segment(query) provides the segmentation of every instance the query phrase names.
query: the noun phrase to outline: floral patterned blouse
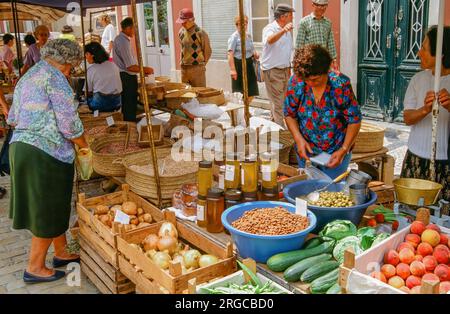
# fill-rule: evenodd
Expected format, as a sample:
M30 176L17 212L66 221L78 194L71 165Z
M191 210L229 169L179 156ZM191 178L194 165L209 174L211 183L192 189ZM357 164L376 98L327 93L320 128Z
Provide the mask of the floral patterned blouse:
M328 74L328 81L326 89L320 102L316 106L312 88L307 85L303 80L295 75L292 76L289 82L284 105L284 115L294 118L298 121L300 133L310 145L315 155L324 152L331 154L338 150L343 144L345 139L347 127L350 124L361 123L361 112L348 77L340 73L330 71Z
M77 108L74 102L74 94L64 74L42 59L26 73L19 81L15 89L12 106L8 118L8 124L16 126L10 143L21 142L35 146L55 158L66 163L73 163L75 156L74 146L70 140L81 136L84 131L82 123L78 115Z

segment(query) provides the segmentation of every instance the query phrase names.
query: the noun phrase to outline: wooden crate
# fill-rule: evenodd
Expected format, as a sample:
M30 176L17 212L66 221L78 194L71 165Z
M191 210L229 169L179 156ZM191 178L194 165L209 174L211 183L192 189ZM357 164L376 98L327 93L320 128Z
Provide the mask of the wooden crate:
M388 185L383 182L377 181L373 181L369 183L369 185L370 190L371 190L377 194L377 204L380 204L388 208L393 208L394 200L395 202L394 190L394 186L392 185Z
M158 291L162 287L172 294L177 294L185 292L188 288L188 281L196 277L197 283L202 283L218 277L222 277L230 274L236 271L236 262L231 242L228 245L226 250L209 239L201 235L186 224L177 222L173 212L165 211L166 219L176 225L180 240L184 243L196 248L203 252L214 255L221 259L218 263L183 274L180 263L171 263L168 273L161 269L155 264L138 249L130 244L140 244L148 234L157 234L162 222L137 230L122 234L117 239L117 244L119 252L126 260L129 264L134 265L141 271L146 281L141 281L142 277L135 274L131 275L128 263L123 264L123 260L120 257L119 266L125 265L124 272L136 281L136 285L140 287L140 291Z
M104 225L99 219L95 218L92 208L98 205L105 205L110 206L123 203L125 201L132 201L136 203L138 207L143 209L145 213L150 213L155 221L161 221L164 217L161 211L156 207L130 190L129 185L123 183L121 191L87 199L85 198L85 194L80 194L78 198L77 207L77 211L80 227L80 234L85 237L89 244L95 247L96 250L100 250L104 259L109 263L118 268L117 255L117 236L119 232L127 234L115 223L111 229Z
M282 180L278 181L278 190L281 191L285 188L284 187L292 183L299 181L305 180L307 179L307 175L298 168L293 167L285 164L280 163L277 171L279 175L287 176L289 178Z
M81 269L102 294L124 294L133 293L135 290L135 285L125 276L112 265L104 260L102 256L92 247L88 244L88 240L83 237L85 236L80 236L79 240L81 249L80 248Z

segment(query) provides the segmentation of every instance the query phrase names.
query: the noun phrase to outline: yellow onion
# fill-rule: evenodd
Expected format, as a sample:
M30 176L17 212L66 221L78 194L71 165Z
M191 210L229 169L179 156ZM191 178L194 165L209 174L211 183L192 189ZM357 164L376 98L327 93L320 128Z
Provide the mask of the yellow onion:
M155 264L162 269L167 269L169 268L169 264L171 260L171 259L170 255L166 252L157 252L153 254L152 259Z
M176 228L175 225L170 222L163 222L159 230L158 235L160 237L164 237L162 236L168 235L175 238L177 239L178 237L178 233ZM168 234L167 233L168 231Z
M198 250L192 249L190 250L188 250L183 256L185 267L189 269L190 268L198 268L199 266L199 260L201 256L200 252Z
M169 233L166 229L166 235L163 236L159 238L159 240L157 242L157 247L159 251L166 251L166 250L170 253L168 254L172 254L176 252L178 242L176 238L169 235L167 234Z
M154 250L158 249L157 248L157 245L159 238L156 234L149 234L143 241L142 243L145 251Z
M204 267L217 263L219 260L216 256L212 255L204 254L206 255L202 255L199 259L199 263L198 261L199 267Z

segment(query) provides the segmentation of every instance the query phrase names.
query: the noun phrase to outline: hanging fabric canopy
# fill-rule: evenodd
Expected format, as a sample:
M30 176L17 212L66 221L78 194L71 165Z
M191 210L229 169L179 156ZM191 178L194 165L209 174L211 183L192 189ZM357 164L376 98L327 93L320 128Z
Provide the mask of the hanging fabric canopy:
M72 3L78 3L78 0L17 0L16 2L19 4L29 4L48 7L49 8L53 8L62 10L66 11L69 10L69 11L73 10ZM92 8L109 7L127 5L131 4L131 0L107 0L109 1L101 0L83 0L83 8ZM137 0L136 3L141 3L148 2L148 0ZM9 3L12 1L0 0L0 3Z
M64 16L66 12L51 8L33 5L21 4L17 5L18 12L18 16L19 20L39 20L47 22L54 22L58 20ZM8 3L0 3L0 20L13 20L11 9L11 5Z

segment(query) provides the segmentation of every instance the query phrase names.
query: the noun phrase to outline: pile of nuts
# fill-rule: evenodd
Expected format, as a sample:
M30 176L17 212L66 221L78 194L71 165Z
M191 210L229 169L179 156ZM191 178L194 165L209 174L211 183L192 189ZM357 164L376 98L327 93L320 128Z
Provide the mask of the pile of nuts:
M349 207L354 206L354 204L350 197L342 192L321 192L320 195L319 200L315 202L309 202L310 205L312 205L320 207L327 207L338 208Z
M127 149L125 149L125 143L121 143L117 142L118 143L112 143L106 146L101 148L98 153L107 154L119 154L130 153L138 151L143 150L137 143L129 143Z
M232 223L233 227L241 231L259 235L283 235L295 233L305 229L309 226L309 221L307 217L293 214L283 207L275 207L273 208L261 208L252 210L245 212L243 216Z

